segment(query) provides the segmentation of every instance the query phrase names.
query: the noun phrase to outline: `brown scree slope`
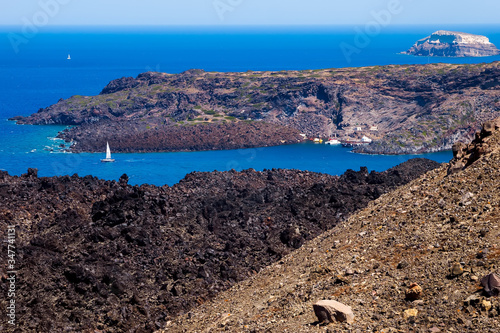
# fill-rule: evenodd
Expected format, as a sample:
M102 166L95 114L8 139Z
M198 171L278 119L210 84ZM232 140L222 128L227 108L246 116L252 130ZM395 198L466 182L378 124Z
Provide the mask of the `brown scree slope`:
M163 332L434 332L500 332L500 306L498 297L485 298L479 281L484 276L498 270L500 229L499 192L500 184L500 119L489 123L470 145L457 145L455 158L450 165L433 170L416 180L370 203L367 208L350 217L346 222L325 233L251 278L218 295L214 301L203 305L167 325ZM353 324L333 323L325 327L312 325L316 320L312 307L312 303L324 299L334 299L352 307L356 318ZM421 299L413 302L405 299L405 292L413 282L424 288ZM464 273L453 276L451 268L459 263Z

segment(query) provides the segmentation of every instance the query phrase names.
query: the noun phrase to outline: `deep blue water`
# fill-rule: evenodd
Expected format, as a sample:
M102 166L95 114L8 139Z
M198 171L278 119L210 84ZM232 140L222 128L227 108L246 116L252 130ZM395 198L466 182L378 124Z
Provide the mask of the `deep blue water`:
M240 170L251 168L258 170L277 168L289 168L314 171L337 175L341 174L349 168L358 170L360 166L368 166L370 170L382 171L417 156L412 155L398 156L380 156L355 154L342 147L310 143L285 146L235 150L175 153L153 153L115 154L116 163L102 164L99 158L104 158L104 154L88 153L77 154L49 152L43 149L47 146L56 148L62 141L46 139L63 127L17 126L11 122L5 122L2 127L10 130L9 144L0 150L0 155L2 159L1 168L7 170L12 174L25 173L28 167L38 167L40 176L63 175L77 173L82 176L89 174L106 179L118 179L124 172L129 176L131 184L149 183L159 185L167 184L172 185L176 183L191 171ZM451 156L450 151L432 154L420 155L442 162L448 162Z
M132 184L150 183L159 185L176 183L191 171L205 171L253 168L260 170L267 168L293 168L341 175L347 168L358 169L362 166L381 171L402 162L412 156L370 156L353 154L342 148L308 144L250 150L186 153L116 154L117 163L103 165L99 161L103 154L74 154L52 153L43 148L56 146L61 142L51 139L63 127L19 126L5 120L16 115L27 115L56 102L60 98L67 98L73 95L96 95L110 80L125 76L133 76L149 70L177 73L193 68L199 68L210 71L282 70L331 68L394 64L419 64L431 62L472 63L498 61L500 57L474 58L424 58L397 54L409 48L417 40L439 29L455 30L486 35L495 45L500 46L500 26L422 27L390 27L361 44L356 44L357 35L352 27L256 29L244 28L233 29L171 28L162 30L121 28L113 29L80 29L76 28L44 31L28 38L15 49L8 38L24 36L16 29L2 28L0 34L0 168L18 175L35 166L43 176L70 174L93 175L108 179L118 179L121 174L128 173ZM440 162L448 161L451 156L450 152L425 155ZM359 51L346 57L340 48L349 44ZM65 60L70 53L72 60Z

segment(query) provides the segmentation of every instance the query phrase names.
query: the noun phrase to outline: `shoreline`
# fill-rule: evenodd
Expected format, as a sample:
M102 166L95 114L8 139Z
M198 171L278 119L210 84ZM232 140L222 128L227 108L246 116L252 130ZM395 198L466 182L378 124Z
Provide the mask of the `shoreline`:
M200 151L204 150L261 147L302 141L301 134L311 138L337 137L356 141L366 136L372 143L354 150L372 154L404 154L448 150L456 141L469 142L484 122L500 116L499 87L500 61L490 63L457 65L444 63L423 65L393 65L335 69L288 71L206 72L200 69L192 69L179 74L152 72L142 73L135 78L125 77L111 81L97 96L76 95L45 108L27 117L18 116L10 118L19 124L60 125L74 126L60 133L58 137L77 143L77 151L99 151L106 141L114 141L115 151Z
M326 137L322 143L311 142L307 139L303 139L299 142L279 143L272 145L259 145L248 147L215 148L199 150L182 149L176 150L169 150L153 149L149 151L142 150L122 151L113 151L113 154L128 154L165 153L188 152L222 151L245 149L254 149L287 145L304 144L325 145ZM82 153L96 153L94 154L103 153L102 148L97 147L93 150L79 150L74 148L75 142L70 141L66 141L63 134L64 130L78 127L79 126L58 125L18 124L16 120L4 119L9 122L12 122L17 125L30 126L46 126L65 127L63 131L56 132L56 136L46 138L53 140L59 140L63 142L66 147L61 149L61 152L77 154ZM451 151L451 148L447 148L431 151L426 151L403 153L384 153L355 151L357 147L342 147L345 149L350 149L350 152L357 154L371 156L417 156L421 155Z

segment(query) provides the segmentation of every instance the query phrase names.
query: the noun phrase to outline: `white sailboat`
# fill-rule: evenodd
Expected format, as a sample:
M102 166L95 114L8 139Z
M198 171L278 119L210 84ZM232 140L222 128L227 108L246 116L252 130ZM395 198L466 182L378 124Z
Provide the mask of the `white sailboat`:
M106 157L105 159L101 159L101 162L116 162L114 161L116 160L111 158L111 153L108 141L107 143L106 152Z
M67 60L71 60L71 57L69 53L67 59Z

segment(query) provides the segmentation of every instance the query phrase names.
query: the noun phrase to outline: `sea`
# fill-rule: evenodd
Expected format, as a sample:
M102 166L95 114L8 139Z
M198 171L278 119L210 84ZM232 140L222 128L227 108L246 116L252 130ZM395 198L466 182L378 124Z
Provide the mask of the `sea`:
M356 154L346 148L310 143L266 148L197 152L114 154L115 163L102 164L105 146L102 153L66 153L57 148L63 141L54 138L65 126L42 126L18 125L6 119L19 115L28 115L73 95L97 95L110 80L150 71L177 73L194 68L222 72L298 70L353 67L394 64L459 63L474 63L498 61L500 56L481 58L437 58L417 57L399 54L412 46L414 42L440 29L460 31L484 35L500 47L500 26L387 26L367 34L362 26L298 27L55 27L30 31L17 27L0 27L0 170L6 170L12 175L20 175L30 168L38 168L39 176L80 175L91 175L110 180L116 180L126 172L132 184L174 185L191 172L200 171L286 168L312 171L340 175L348 169L358 170L363 165L371 170L382 171L415 157L424 157L445 163L453 156L449 151L431 154L396 156L379 156Z

